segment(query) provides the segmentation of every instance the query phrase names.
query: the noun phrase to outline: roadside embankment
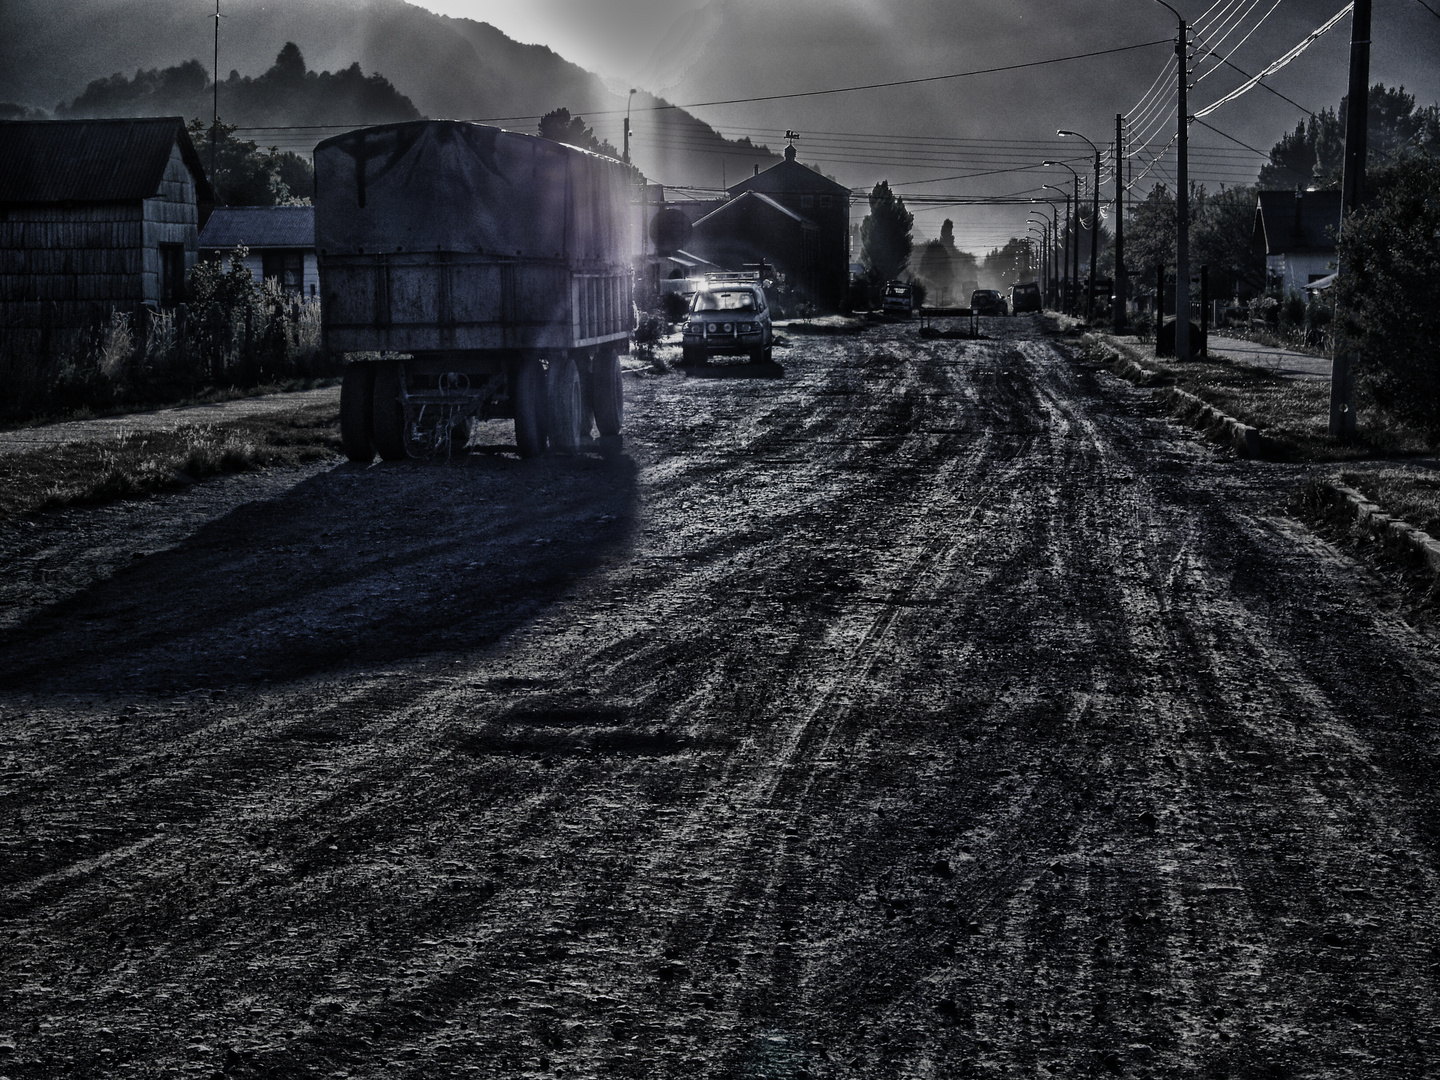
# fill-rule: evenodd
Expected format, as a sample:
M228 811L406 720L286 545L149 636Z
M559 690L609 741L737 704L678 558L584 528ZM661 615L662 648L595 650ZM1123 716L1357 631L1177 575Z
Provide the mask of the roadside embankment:
M1337 439L1329 434L1329 382L1317 379L1292 379L1273 371L1219 355L1184 362L1153 356L1153 352L1135 339L1091 332L1080 340L1087 359L1139 386L1153 388L1158 402L1174 416L1246 456L1281 461L1347 461L1423 454L1430 448L1423 432L1389 415L1361 397L1358 432L1354 439Z

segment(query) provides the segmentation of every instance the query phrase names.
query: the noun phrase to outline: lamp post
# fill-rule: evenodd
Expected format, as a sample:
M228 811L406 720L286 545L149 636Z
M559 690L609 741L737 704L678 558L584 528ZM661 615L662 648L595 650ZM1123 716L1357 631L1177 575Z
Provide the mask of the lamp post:
M1041 259L1040 272L1041 278L1044 283L1044 293L1047 299L1049 298L1049 270L1050 248L1049 223L1042 218L1030 217L1026 220L1032 232L1036 224L1040 227Z
M1186 360L1190 358L1189 320L1188 182L1188 46L1186 21L1175 8L1164 0L1155 0L1177 17L1178 29L1175 49L1179 60L1177 75L1178 93L1178 112L1176 186L1176 243L1175 354L1177 359Z
M1093 305L1097 266L1099 216L1100 162L1100 151L1092 141L1077 132L1061 129L1056 131L1059 137L1079 137L1090 146L1094 155L1094 184L1091 232L1090 275L1087 291L1086 314L1087 322L1093 320Z
M630 143L631 125L630 112L637 89L631 88L627 100L627 110L624 122L622 160L624 164L629 165L631 161L630 156Z
M1066 292L1073 292L1073 285L1078 284L1079 270L1079 219L1080 215L1079 190L1079 177L1077 172L1065 162L1046 160L1042 164L1047 167L1056 166L1063 167L1072 173L1074 193L1074 219L1069 218L1067 208L1067 233L1074 234L1072 261L1072 286ZM1075 315L1074 306L1072 302L1070 314Z
M1060 237L1058 226L1057 207L1054 201L1048 199L1044 200L1035 199L1031 202L1043 202L1049 205L1052 218L1051 243L1053 247L1058 248ZM1059 290L1059 274L1056 270L1055 260L1051 258L1052 274L1055 278L1055 287L1052 291L1052 298ZM1042 188L1055 191L1067 200L1067 221L1068 219L1068 195L1062 189L1046 184ZM1063 269L1063 256L1060 263Z

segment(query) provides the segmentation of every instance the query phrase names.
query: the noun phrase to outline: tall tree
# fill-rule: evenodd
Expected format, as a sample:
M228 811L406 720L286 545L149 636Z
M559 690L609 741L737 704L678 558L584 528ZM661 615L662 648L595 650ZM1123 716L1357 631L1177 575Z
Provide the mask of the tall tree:
M1261 190L1338 189L1341 181L1349 97L1342 98L1338 109L1323 109L1280 138L1270 150L1270 161L1261 167L1257 183ZM1370 165L1378 168L1417 152L1440 153L1440 105L1417 108L1415 97L1401 88L1388 88L1378 83L1369 89L1367 108L1367 157Z
M1212 196L1202 187L1198 189L1197 206L1191 233L1191 266L1208 266L1211 295L1217 298L1260 291L1265 283L1265 257L1252 243L1258 191L1252 186L1225 187Z
M912 231L913 215L906 209L903 199L892 192L887 181L883 180L875 185L869 197L870 214L866 216L861 225L862 261L874 281L881 282L897 279L908 264L913 247Z
M218 124L216 165L210 178L220 202L225 205L268 206L309 202L313 189L313 169L307 161L292 152L282 152L275 148L263 150L253 141L235 138L236 127L221 120ZM187 126L193 140L201 152L202 161L209 171L211 127L197 118Z
M610 142L600 140L579 115L572 116L567 108L560 107L541 117L539 132L541 137L574 146L617 159L621 157L620 153Z
M990 251L985 258L985 269L990 278L1002 288L1035 277L1036 263L1033 257L1033 247L1030 240L1012 237L1001 247Z

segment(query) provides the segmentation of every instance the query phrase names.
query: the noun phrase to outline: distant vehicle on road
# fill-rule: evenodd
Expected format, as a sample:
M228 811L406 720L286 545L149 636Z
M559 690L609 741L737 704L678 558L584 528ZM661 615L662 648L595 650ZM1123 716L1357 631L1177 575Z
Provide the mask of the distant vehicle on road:
M913 287L910 283L898 281L891 281L886 284L882 300L882 313L894 315L904 318L910 318L914 309L914 292Z
M711 355L747 355L753 363L770 362L772 358L773 338L771 315L758 272L707 275L704 287L694 294L682 336L682 360L687 365L704 364Z
M997 290L981 289L972 292L970 305L972 312L978 315L996 315L1003 316L1007 314L1006 301Z
M1010 306L1011 314L1018 315L1023 313L1038 312L1042 310L1041 292L1038 283L1032 282L1014 284L1010 288Z

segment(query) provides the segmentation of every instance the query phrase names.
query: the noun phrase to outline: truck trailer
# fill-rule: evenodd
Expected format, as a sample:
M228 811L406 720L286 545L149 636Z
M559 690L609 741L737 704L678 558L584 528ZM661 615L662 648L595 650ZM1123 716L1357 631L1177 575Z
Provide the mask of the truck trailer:
M614 160L549 140L464 121L419 121L364 128L323 141L315 149L315 222L324 347L332 354L352 354L342 373L341 427L344 452L354 461L447 455L467 435L470 418L514 418L517 449L524 456L578 451L593 426L601 436L617 436L624 422L619 355L628 352L634 322L628 221L633 170Z

